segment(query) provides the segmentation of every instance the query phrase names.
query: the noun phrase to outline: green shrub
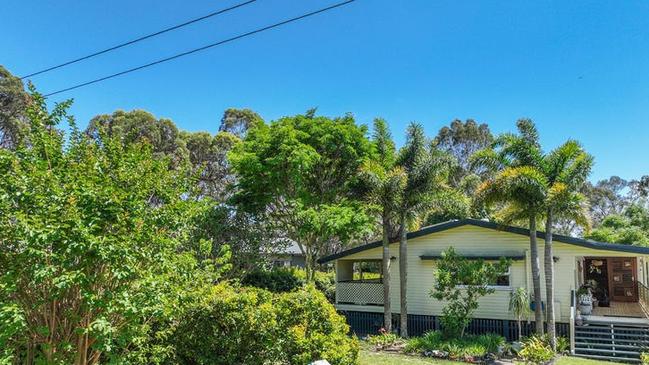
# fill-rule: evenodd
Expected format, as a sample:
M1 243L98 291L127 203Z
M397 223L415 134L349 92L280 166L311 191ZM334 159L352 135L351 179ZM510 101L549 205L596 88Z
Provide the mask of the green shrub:
M489 353L496 353L499 347L505 344L505 339L501 336L493 334L477 335L466 335L460 338L450 339L446 338L441 331L431 331L422 336L409 339L404 350L407 352L418 352L438 350L448 352L450 358L459 358L465 356L471 356L478 357L483 356Z
M177 363L184 364L305 364L320 359L326 359L333 365L349 365L356 364L359 348L357 340L348 336L349 328L344 319L326 299L323 294L312 286L286 293L273 293L264 289L234 287L227 284L218 284L208 297L192 306L178 324L171 338Z
M522 348L518 355L527 363L532 364L542 364L551 360L555 354L548 342L546 336L540 336L534 335L524 339L522 342Z
M280 333L276 314L273 305L273 297L270 292L256 288L235 289L225 284L216 285L209 297L202 303L198 303L188 311L177 327L173 339L178 362L188 364L263 364L269 359L276 359L278 355L277 337Z
M333 305L331 305L320 291L309 285L303 290L284 294L279 296L276 302L277 317L282 333L282 342L281 349L283 362L294 364L305 364L318 359L325 359L333 365L353 365L357 362L359 347L357 339L348 337L349 328L344 318L337 313Z
M249 272L242 278L241 282L243 285L256 287L266 289L273 292L280 293L294 291L306 285L306 270L298 268L276 268L269 270L258 269ZM316 271L314 277L314 282L316 289L320 290L331 303L335 302L335 272L324 272Z
M276 268L271 270L257 269L249 272L242 278L241 282L243 285L266 289L272 292L279 293L294 291L300 288L305 284L305 280L298 276L295 269L285 268Z
M644 365L649 365L649 353L645 352L642 352L640 358L641 356L641 364Z
M394 333L383 332L377 335L372 335L368 336L367 340L370 344L379 348L383 348L388 347L394 344L400 340L400 337Z

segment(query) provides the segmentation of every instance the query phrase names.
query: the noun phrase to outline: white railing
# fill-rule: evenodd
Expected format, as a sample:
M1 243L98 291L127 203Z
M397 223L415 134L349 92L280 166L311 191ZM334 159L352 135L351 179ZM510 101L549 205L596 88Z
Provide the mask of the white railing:
M342 304L369 305L384 305L383 294L383 284L379 281L344 281L336 283L336 299L337 303Z
M574 288L571 292L571 297L570 320L569 327L570 333L569 335L570 339L570 352L573 356L575 353L575 330L576 308L576 294Z

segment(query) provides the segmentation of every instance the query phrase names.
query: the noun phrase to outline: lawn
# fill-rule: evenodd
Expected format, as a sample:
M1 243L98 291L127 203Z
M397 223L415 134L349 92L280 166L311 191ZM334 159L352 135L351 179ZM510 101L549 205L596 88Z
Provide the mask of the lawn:
M464 364L466 363L443 360L432 359L415 356L412 356L382 352L376 352L366 349L362 349L359 357L360 365L398 365L402 364L415 365L453 365ZM605 361L601 361L578 358L579 357L561 357L554 365L622 365L622 364Z

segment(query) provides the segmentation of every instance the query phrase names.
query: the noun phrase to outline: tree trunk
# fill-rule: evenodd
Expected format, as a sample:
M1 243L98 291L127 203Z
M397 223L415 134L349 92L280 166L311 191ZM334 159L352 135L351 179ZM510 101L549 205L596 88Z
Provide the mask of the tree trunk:
M522 335L521 320L519 319L517 320L518 334L518 341L521 341L522 337Z
M529 220L530 232L530 246L531 256L532 276L535 307L535 321L536 333L540 335L544 334L544 324L542 308L542 300L540 276L540 265L538 253L538 249L536 231L536 216L532 215Z
M399 254L400 291L400 333L401 337L406 338L408 337L407 312L408 314L407 307L407 228L404 215L401 218Z
M389 223L388 218L384 216L383 219L383 234L382 241L383 239L382 268L382 272L384 307L384 328L389 334L392 330L391 302L390 293L390 263L389 240Z
M545 276L546 294L546 303L547 331L552 349L556 351L556 337L555 324L554 301L554 270L553 249L552 242L553 244L552 230L553 218L552 211L548 210L547 214L545 234L544 263Z

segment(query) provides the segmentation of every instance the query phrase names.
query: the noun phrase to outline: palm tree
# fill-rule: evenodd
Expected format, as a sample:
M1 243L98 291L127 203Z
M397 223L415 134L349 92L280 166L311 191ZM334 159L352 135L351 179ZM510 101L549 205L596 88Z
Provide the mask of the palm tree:
M529 304L529 296L525 288L519 287L514 291L510 293L509 310L513 313L517 320L518 330L518 340L520 341L522 338L521 320L528 316L530 312Z
M548 335L553 349L556 349L556 338L554 304L554 271L553 248L553 229L554 219L558 217L571 219L579 225L589 228L590 224L586 199L580 191L586 180L592 167L593 159L589 154L585 152L578 142L570 140L543 157L543 169L549 185L546 201L545 226L545 240L544 263L546 290L546 300L549 304L546 311Z
M377 118L374 122L374 129L372 138L375 150L375 158L364 163L362 167L361 176L367 190L368 201L379 207L382 230L382 242L383 246L382 257L382 272L384 303L384 329L391 333L392 327L390 284L391 277L390 270L390 256L389 245L394 227L395 215L399 206L401 194L405 186L406 176L403 169L395 165L396 149L385 121Z
M399 262L400 284L400 325L402 337L408 337L407 318L407 237L409 225L417 225L429 211L439 190L445 187L444 183L448 176L447 161L438 154L436 150L427 148L431 145L426 140L422 126L416 123L412 123L408 126L406 144L400 151L397 161L397 166L401 167L406 177L405 185L402 191L397 213L397 217L399 225Z
M535 321L536 331L539 335L544 333L543 322L541 284L537 237L537 223L545 212L545 201L548 189L548 182L543 172L539 168L542 164L543 157L538 140L538 134L532 121L528 119L522 119L517 122L518 135L504 134L498 138L491 149L478 152L473 160L498 172L491 178L482 183L476 194L476 199L488 206L499 204L500 208L498 214L500 221L507 222L526 220L529 227L531 265L532 271L533 293L535 305Z

